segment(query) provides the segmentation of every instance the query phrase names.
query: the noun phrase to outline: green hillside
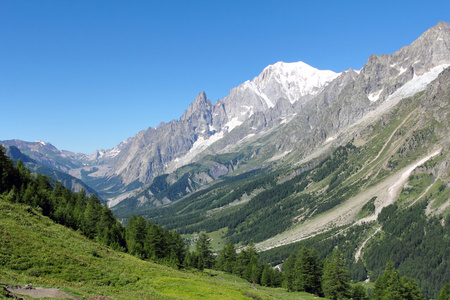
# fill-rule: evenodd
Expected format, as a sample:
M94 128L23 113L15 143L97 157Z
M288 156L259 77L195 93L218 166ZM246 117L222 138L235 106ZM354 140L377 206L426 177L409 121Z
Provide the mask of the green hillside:
M288 293L282 289L273 289L261 287L253 288L244 280L216 271L213 276L206 272L179 270L145 261L124 253L118 252L92 241L72 230L57 224L29 206L22 204L10 204L0 195L0 283L4 285L29 285L47 287L59 287L71 295L85 299L90 297L103 295L111 299L270 299L315 299L314 296L304 293Z

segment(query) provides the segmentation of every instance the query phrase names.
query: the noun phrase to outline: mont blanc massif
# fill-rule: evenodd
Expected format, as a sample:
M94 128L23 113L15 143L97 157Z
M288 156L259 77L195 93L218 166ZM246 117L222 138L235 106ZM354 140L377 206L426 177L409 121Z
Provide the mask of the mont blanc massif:
M350 69L341 73L317 69L302 62L287 63L279 62L265 68L258 76L231 89L228 96L213 104L202 91L180 118L140 132L110 150L98 150L92 156L57 149L48 142L12 140L0 141L6 154L14 161L20 160L32 173L44 174L59 181L76 193L82 190L88 195L96 194L108 207L122 225L142 218L169 231L176 230L187 244L200 240L202 231L210 237L209 241L218 252L231 241L242 254L248 244L258 255L259 259L288 272L288 262L293 253L300 257L303 249L315 249L321 261L326 258L333 262L332 253L339 249L350 281L372 283L389 271L407 276L417 283L420 292L426 299L437 299L443 287L450 282L450 114L450 23L440 22L411 43L392 54L371 55L361 70ZM389 299L421 299L407 296ZM285 277L288 290L293 288Z

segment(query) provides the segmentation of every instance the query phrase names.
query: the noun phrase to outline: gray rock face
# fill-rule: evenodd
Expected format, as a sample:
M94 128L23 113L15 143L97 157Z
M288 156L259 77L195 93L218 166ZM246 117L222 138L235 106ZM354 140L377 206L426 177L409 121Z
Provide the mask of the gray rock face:
M445 66L450 65L450 24L442 22L431 28L409 46L404 47L392 55L370 56L365 66L359 71L350 70L342 73L324 88L319 94L310 101L295 103L291 109L285 103L252 116L239 129L232 132L209 148L208 153L220 153L222 148L228 151L239 151L243 148L257 150L268 159L279 154L293 151L309 153L328 139L333 139L339 131L362 119L369 112L374 111L386 101L392 101L393 96L400 91L399 95L403 97L412 95L434 79ZM239 142L254 134L244 144ZM276 135L272 132L276 127ZM226 145L235 145L231 147Z
M198 147L202 142L218 140L239 126L253 116L269 110L268 118L286 117L293 112L293 103L302 98L304 102L312 98L312 95L323 89L326 84L337 76L333 71L320 71L301 62L292 64L279 63L268 67L256 78L232 89L229 95L213 105L204 92L199 94L194 101L180 118L167 123L161 123L157 128L150 128L137 134L130 147L121 152L112 172L117 176L121 177L125 185L137 180L143 183L148 183L158 175L192 161L198 152L206 148L208 144ZM258 125L261 129L265 127L267 122ZM313 81L308 81L308 77L312 77ZM190 154L190 158L185 157ZM180 159L184 159L181 164Z
M33 159L38 163L60 171L67 172L71 169L76 168L82 166L82 161L89 158L85 155L81 154L77 154L69 151L59 150L51 144L43 141L28 142L15 139L16 140L10 140L0 141L0 144L6 147L11 146L17 147L21 152Z
M178 121L174 120L168 123L161 123L157 128L150 128L137 134L134 139L129 148L123 151L119 155L118 160L114 167L113 172L121 177L125 185L129 184L137 179L141 182L146 183L158 175L164 173L165 169L169 163L182 155L186 154L200 137L207 139L215 132L211 131L212 119L212 105L204 92L199 94L194 101L185 112Z

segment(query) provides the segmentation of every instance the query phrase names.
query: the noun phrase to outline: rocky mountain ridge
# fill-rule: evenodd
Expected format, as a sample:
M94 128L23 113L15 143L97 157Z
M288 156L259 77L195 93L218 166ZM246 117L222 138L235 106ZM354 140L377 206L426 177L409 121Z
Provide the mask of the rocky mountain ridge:
M205 92L199 94L195 100L178 120L160 124L157 128L151 128L138 134L130 148L120 154L119 159L112 172L122 178L125 184L132 182L137 179L143 183L148 183L156 176L163 173L172 171L192 161L195 155L239 126L254 114L266 111L271 108L283 107L283 99L289 99L291 104L302 99L306 101L323 89L325 85L338 75L331 71L321 71L309 66L302 62L288 64L280 62L264 69L262 73L251 81L246 82L231 90L228 96L214 104L207 98Z
M92 183L96 189L108 191L114 185L114 194L118 195L148 183L161 174L173 172L189 163L200 162L211 155L247 152L246 163L240 163L240 167L247 164L250 168L282 159L293 162L306 157L325 144L342 143L346 136L339 137L342 131L363 119L369 114L381 114L386 103L390 103L424 89L450 62L450 24L440 22L420 36L417 40L393 54L375 55L370 56L365 66L359 71L350 69L339 74L329 71L321 71L302 63L277 63L264 69L260 75L232 89L229 95L214 104L201 92L180 118L140 132L136 135L110 151L100 151L91 156L83 156L61 152L55 161L65 158L62 162L54 163L41 157L42 161ZM236 170L237 166L231 167L212 165L222 170L221 174ZM43 151L36 148L35 152Z

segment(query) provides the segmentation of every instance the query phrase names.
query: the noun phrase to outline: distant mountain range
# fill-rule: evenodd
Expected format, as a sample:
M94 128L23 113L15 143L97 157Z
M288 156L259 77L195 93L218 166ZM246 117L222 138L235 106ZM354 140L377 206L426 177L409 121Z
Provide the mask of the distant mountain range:
M349 70L338 74L331 71L318 70L302 62L292 63L279 62L265 68L261 74L231 90L228 96L213 105L204 92L199 94L194 101L180 118L140 132L111 150L101 150L91 155L78 154L57 149L49 143L39 141L32 143L17 140L1 141L6 146L12 145L41 164L70 174L96 189L103 197L112 199L111 204L117 203L132 191L151 182L157 176L174 172L179 168L195 162L203 162L208 155L242 152L252 154L246 163L229 167L215 163L211 165L208 182L218 178L213 174L217 168L220 175L243 168L242 171L280 160L285 157L306 157L326 142L341 143L340 133L364 119L370 113L383 114L387 106L392 106L399 100L423 89L446 67L450 65L449 37L450 28L448 23L441 22L426 32L411 44L390 55L372 55L361 70Z

